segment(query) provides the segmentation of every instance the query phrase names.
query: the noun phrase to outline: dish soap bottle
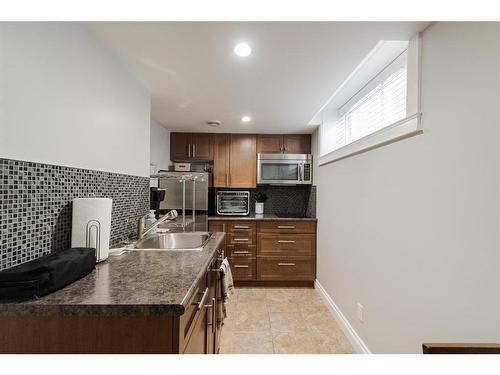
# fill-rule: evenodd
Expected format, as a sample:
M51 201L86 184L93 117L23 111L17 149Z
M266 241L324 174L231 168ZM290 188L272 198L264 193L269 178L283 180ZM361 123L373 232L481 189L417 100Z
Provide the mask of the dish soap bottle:
M156 221L155 210L150 210L149 214L147 214L147 215L144 222L145 224L146 229ZM146 237L157 234L157 232L156 227L146 234Z

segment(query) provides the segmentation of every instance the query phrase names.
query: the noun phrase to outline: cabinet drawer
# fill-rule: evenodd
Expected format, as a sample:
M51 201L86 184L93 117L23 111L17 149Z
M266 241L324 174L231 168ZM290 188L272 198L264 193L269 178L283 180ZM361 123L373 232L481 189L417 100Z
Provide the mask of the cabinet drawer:
M271 220L269 221L260 221L258 224L258 232L261 233L315 233L315 221L277 221Z
M234 280L238 281L239 280L255 280L255 266L256 260L252 257L244 257L238 256L240 257L229 257L228 259L231 269L232 275Z
M313 257L275 257L259 256L257 259L257 280L315 280L315 266Z
M313 256L315 251L315 234L280 234L266 233L264 234L259 234L258 239L258 243L259 255L264 255L303 256Z
M255 241L256 237L255 232L236 231L238 232L236 232L228 233L227 237L227 241L226 239L228 245L233 245L238 246L242 245L246 246L251 245L255 245Z
M252 221L232 221L226 223L226 228L228 232L246 232L244 231L251 232L255 232L256 228L256 223Z
M228 245L226 250L229 257L255 257L256 255L256 245Z

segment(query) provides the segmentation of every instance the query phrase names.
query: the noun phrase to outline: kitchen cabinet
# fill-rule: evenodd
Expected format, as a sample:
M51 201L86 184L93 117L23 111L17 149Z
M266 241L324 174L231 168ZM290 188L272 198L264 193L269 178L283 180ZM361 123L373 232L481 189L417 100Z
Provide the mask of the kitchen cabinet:
M256 223L250 221L242 220L240 221L209 221L209 231L218 231L223 230L226 234L226 252L231 268L233 279L236 282L244 280L255 280L256 276Z
M209 231L222 231L226 233L225 249L231 268L234 281L236 285L284 285L296 285L311 286L314 282L316 274L316 222L312 220L247 220L243 218L236 220L209 220Z
M257 153L283 153L283 135L257 135Z
M296 154L311 154L311 136L308 134L291 134L287 135L257 135L257 153L273 153Z
M286 154L311 154L311 136L308 134L301 134L299 135L285 135L283 143L283 152Z
M256 136L248 134L215 134L213 151L214 157L214 187L245 188L256 188Z
M219 268L222 252L219 246L197 284L192 287L196 290L183 307L183 311L176 310L163 312L159 303L157 313L143 313L130 304L131 313L104 309L121 307L117 305L92 305L90 314L86 309L75 315L60 311L56 313L0 314L0 353L37 354L43 353L64 354L151 354L170 353L211 354L219 352L219 340L222 324L217 321L220 306L220 275ZM151 293L151 298L162 295L161 290L157 293Z
M180 317L179 332L179 350L185 354L217 354L219 350L219 337L222 326L218 324L217 318L220 305L218 302L221 297L220 293L218 289L220 282L219 264L222 257L222 253L219 249L218 256L211 261L207 269L206 275L202 278L198 285L197 290L188 305L187 311Z
M170 157L172 161L208 161L213 160L213 134L209 133L171 133L170 138Z

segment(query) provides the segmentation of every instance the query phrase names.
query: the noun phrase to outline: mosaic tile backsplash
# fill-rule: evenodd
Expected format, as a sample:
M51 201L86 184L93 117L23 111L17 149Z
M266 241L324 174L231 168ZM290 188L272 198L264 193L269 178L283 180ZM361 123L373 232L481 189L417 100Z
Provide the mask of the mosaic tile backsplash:
M110 245L113 246L122 241L135 231L137 219L149 210L149 178L98 171L21 161L0 158L0 271L55 251L71 247L72 199L78 197L105 197L113 199L111 234Z

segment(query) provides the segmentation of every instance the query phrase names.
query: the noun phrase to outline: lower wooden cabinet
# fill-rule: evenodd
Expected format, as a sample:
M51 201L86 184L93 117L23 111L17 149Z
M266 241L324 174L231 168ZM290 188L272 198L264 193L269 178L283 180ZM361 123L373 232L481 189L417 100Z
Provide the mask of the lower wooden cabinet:
M229 257L228 259L231 269L233 280L238 281L242 280L244 281L251 280L255 280L256 274L256 259L253 257L247 257L240 256L236 257Z
M310 257L282 257L266 256L266 257L257 257L257 279L265 281L281 281L288 280L293 281L314 280L315 276L315 271L314 258Z
M207 268L206 273L201 278L182 315L173 314L159 315L139 314L135 315L103 314L81 315L67 315L60 313L49 315L0 315L0 354L162 354L214 354L219 352L219 339L222 323L217 320L220 305L220 273L218 269L220 261L220 251L218 251Z
M271 284L276 282L285 286L287 281L292 285L297 282L313 284L316 274L316 221L269 220L230 220L225 221L215 220L209 222L209 231L226 231L225 251L230 264L235 284L243 283L250 286L253 282L257 285Z
M258 252L259 256L271 256L275 255L286 256L314 256L315 250L315 235L311 234L292 234L286 233L282 234L278 233L262 233L258 235Z

